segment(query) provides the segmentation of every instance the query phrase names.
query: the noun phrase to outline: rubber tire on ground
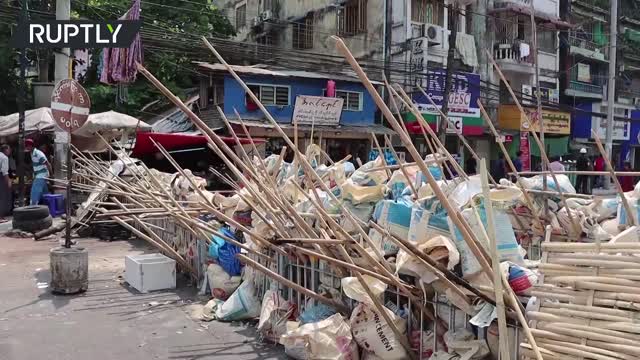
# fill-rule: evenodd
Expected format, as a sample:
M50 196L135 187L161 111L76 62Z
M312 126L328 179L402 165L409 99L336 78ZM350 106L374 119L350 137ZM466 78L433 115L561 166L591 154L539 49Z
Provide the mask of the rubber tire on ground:
M16 208L13 211L13 219L19 222L25 222L44 219L50 215L48 207L43 205L34 205L32 206L28 206Z
M34 233L43 230L47 229L52 226L53 221L50 215L46 217L41 219L33 220L19 221L14 218L12 224L13 228L24 231Z

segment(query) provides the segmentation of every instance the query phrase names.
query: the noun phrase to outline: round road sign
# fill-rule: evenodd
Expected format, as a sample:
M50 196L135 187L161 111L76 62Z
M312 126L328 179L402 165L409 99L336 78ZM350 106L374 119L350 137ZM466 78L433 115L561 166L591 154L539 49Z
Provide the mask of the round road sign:
M53 117L59 127L69 132L71 132L81 127L86 121L89 115L90 109L90 99L85 89L76 81L72 79L66 79L58 82L53 91L51 99L51 109Z

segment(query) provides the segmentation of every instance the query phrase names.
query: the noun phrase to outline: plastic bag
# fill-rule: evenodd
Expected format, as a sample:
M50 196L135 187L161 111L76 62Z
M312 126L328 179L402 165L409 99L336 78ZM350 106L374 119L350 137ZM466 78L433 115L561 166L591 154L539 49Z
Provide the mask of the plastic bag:
M386 171L382 169L381 170L371 171L370 170L383 167L383 162L381 157L377 157L376 160L368 162L355 171L351 177L352 182L357 185L364 186L368 186L381 185L385 183L388 179Z
M328 305L321 303L319 303L316 305L307 306L303 312L299 315L299 320L303 325L308 323L312 323L321 321L337 313L336 309Z
M285 348L285 353L293 358L305 360L309 359L328 360L359 360L358 348L357 344L353 341L353 336L349 325L340 314L335 314L330 317L319 322L306 324L298 327L296 323L291 322L287 323L288 331L280 337L280 342Z
M342 184L342 190L343 198L350 201L354 204L359 204L363 203L376 202L380 201L384 195L385 186L383 184L377 185L361 185L355 184L352 179L348 179L347 181Z
M217 264L210 264L207 269L207 276L212 295L215 298L225 300L237 289L242 281L241 276L230 276L222 267Z
M350 321L354 338L357 343L365 350L373 353L382 359L389 360L399 360L408 358L406 351L392 330L387 323L384 317L377 312L371 305L361 303L353 310ZM384 308L387 313L396 327L402 334L406 333L406 321L394 314L391 310Z
M255 295L255 291L251 280L245 279L245 280L222 305L217 308L215 314L217 319L224 321L233 321L251 319L258 317L260 315L261 305L259 300Z
M218 255L218 261L220 265L229 275L233 276L237 276L241 274L242 269L242 265L240 261L236 258L236 254L240 253L240 248L235 245L225 241L222 245L218 247L217 251ZM220 231L226 236L233 239L237 239L231 231L224 228ZM210 254L211 252L211 247L213 244L210 247Z

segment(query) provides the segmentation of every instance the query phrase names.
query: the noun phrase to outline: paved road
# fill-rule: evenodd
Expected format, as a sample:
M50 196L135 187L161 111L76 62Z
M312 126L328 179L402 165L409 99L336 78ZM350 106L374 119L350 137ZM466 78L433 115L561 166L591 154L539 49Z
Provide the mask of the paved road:
M228 359L239 360L262 359L286 359L281 347L259 343L252 325L237 323L227 324L215 322L204 323L192 320L188 315L197 302L194 289L183 285L177 291L140 294L128 288L122 281L125 254L152 252L142 241L105 243L92 239L81 239L81 244L90 250L90 289L86 294L74 296L57 296L50 293L47 287L50 278L48 250L56 245L57 240L36 241L24 239L0 237L0 360L87 359L91 360L114 359L120 360L167 359Z

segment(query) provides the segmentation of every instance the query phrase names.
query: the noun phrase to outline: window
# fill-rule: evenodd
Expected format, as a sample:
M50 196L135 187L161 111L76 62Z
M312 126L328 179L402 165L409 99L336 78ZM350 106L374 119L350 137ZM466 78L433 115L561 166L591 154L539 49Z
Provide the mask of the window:
M250 89L258 98L263 105L268 106L286 106L290 105L290 90L289 86L269 85L250 84L248 85ZM249 102L250 99L247 99L247 106L251 105Z
M436 25L443 26L444 4L444 0L411 0L411 17L413 22L434 24Z
M246 2L236 8L235 19L235 25L236 29L240 29L245 27L247 22L246 19L246 11L247 7Z
M465 29L467 34L473 34L473 16L472 7L471 5L467 5L464 12L465 22Z
M361 92L352 91L336 90L336 97L344 99L343 106L343 110L352 111L362 111L362 101L363 93ZM326 96L326 90L327 89L323 90L323 95Z
M352 0L344 4L343 8L338 11L338 34L345 36L354 35L360 33L365 33L367 30L367 0Z
M524 40L525 38L525 18L522 16L518 16L517 21L517 39L520 40Z
M548 30L537 31L537 37L538 47L540 51L555 53L556 51L556 31Z
M310 14L298 22L293 23L293 42L292 46L296 49L309 49L313 48L313 40L314 36L313 32L314 22L314 15Z

